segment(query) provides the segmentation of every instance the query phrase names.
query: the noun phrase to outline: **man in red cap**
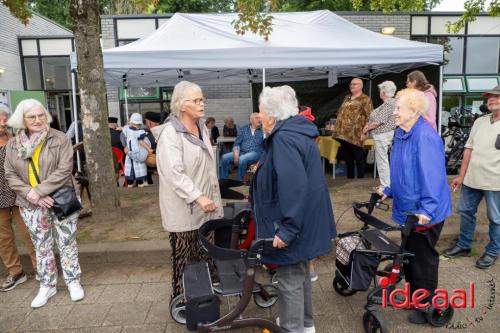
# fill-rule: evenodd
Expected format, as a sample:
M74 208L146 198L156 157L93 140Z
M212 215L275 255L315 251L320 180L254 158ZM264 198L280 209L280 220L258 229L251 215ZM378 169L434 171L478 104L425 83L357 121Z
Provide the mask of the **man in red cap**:
M451 185L454 191L462 185L458 207L458 212L461 217L460 236L455 246L445 251L444 255L451 258L463 255L469 255L475 230L477 209L484 196L486 202L490 241L487 245L483 254L476 262L476 267L484 269L493 265L500 252L500 85L484 93L483 96L487 97L487 107L491 113L476 119L465 147L463 159L459 175L453 180Z

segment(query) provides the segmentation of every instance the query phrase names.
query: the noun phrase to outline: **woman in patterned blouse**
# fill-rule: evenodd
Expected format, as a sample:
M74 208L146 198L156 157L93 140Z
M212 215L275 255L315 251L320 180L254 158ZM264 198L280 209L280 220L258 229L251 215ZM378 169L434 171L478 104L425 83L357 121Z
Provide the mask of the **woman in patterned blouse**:
M390 172L388 154L389 147L391 146L394 135L395 123L393 114L395 106L395 101L394 96L397 89L395 84L391 81L385 81L379 85L378 84L380 96L383 102L383 103L371 113L369 123L364 127L363 132L366 136L370 132L374 140L375 146L375 157L382 189L386 187L390 187Z

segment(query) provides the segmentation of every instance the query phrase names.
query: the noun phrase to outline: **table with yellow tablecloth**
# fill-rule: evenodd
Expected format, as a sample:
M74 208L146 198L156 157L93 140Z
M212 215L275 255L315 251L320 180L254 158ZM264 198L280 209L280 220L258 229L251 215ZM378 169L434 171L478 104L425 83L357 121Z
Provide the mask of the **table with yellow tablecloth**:
M335 180L335 168L337 157L338 150L341 145L339 142L330 136L320 136L319 138L318 145L321 157L325 160L328 160L331 165L332 163L333 169L333 177ZM368 150L373 148L374 144L374 139L368 139L364 141L364 148ZM374 167L374 179L376 174L376 164Z

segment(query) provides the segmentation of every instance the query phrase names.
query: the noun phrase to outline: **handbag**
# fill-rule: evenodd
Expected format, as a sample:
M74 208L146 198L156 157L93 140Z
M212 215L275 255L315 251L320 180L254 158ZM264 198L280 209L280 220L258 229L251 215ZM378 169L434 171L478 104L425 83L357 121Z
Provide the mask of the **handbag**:
M60 221L81 210L82 208L81 204L76 195L76 192L74 186L65 185L50 194L50 197L54 200L54 204L51 209ZM38 184L41 183L34 164L31 158L29 160L35 177Z
M154 153L148 153L148 155L145 162L147 166L152 167L150 168L155 168L157 166L156 161L156 154Z

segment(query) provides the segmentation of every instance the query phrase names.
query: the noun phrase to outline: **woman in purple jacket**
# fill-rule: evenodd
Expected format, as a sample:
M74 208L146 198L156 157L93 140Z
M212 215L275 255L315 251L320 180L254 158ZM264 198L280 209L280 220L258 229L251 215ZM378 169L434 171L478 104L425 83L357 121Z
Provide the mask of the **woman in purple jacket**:
M392 216L394 221L399 224L404 224L409 213L418 217L418 223L408 237L405 250L415 255L404 267L405 277L410 286L411 295L415 290L422 289L429 291L430 295L423 303L431 299L437 287L438 281L439 255L435 248L441 232L445 219L451 215L451 196L446 177L444 150L442 140L434 129L423 118L428 106L427 100L423 92L415 89L404 89L398 93L394 115L397 128L395 133L390 165L391 173L391 186L379 191L383 196L382 200L388 197L393 197L393 207ZM423 324L427 322L424 312L415 310L409 317L409 321L416 324Z

